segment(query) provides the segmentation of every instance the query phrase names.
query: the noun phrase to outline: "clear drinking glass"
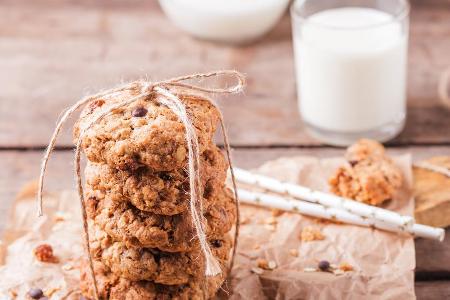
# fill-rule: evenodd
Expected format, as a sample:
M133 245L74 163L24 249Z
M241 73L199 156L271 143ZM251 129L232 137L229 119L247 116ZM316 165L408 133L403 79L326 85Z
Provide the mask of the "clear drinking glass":
M384 142L394 137L403 129L406 116L406 74L409 20L409 4L407 0L297 0L292 4L291 9L298 96L300 113L307 129L311 135L329 144L346 146L361 138L369 138Z

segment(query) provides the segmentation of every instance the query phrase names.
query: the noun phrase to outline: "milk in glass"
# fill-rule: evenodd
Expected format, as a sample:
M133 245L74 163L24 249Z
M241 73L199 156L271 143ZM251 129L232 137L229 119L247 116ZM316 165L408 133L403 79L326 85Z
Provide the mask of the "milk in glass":
M393 127L397 132L402 129L405 117L407 41L407 36L402 31L401 23L393 19L392 15L376 9L357 7L346 7L325 10L311 15L294 31L294 41L300 114L307 125L319 132L333 132L337 138L331 140L331 144L347 144L352 142L345 139L339 140L339 133L348 134L353 137L371 137L381 140L389 138L376 130Z

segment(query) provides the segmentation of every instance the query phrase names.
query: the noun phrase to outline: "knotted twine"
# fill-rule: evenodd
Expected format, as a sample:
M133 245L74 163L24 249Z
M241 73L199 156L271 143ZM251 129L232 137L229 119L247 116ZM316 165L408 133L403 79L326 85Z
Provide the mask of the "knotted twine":
M76 145L75 156L75 177L81 208L83 223L84 242L88 253L89 267L93 283L95 298L99 299L98 290L90 248L87 216L80 168L81 152L81 144L85 133L106 116L112 113L117 109L128 106L141 99L148 98L153 94L160 95L164 97L153 97L166 106L176 114L185 127L185 135L188 151L188 165L190 192L189 210L196 233L205 261L205 276L215 276L222 272L220 265L210 249L205 232L203 209L203 204L200 198L201 192L199 146L196 132L182 102L176 94L194 91L209 93L232 94L241 92L246 83L243 74L233 70L224 70L207 73L202 73L183 76L157 82L137 81L125 84L116 88L83 98L67 109L58 121L47 148L41 166L38 193L38 215L43 216L43 202L42 198L45 174L50 156L54 149L57 138L63 126L71 115L82 106L99 99L112 98L125 91L139 90L139 95L110 106L103 110L90 122L81 128ZM239 231L239 209L236 183L233 170L229 142L221 111L213 100L203 97L198 99L210 102L218 111L224 145L229 165L234 193L236 212L236 225L233 251L230 266L230 271L233 265ZM238 81L234 86L221 88L202 87L182 82L188 80L222 76L227 75L235 77ZM182 91L174 92L169 88L181 88Z

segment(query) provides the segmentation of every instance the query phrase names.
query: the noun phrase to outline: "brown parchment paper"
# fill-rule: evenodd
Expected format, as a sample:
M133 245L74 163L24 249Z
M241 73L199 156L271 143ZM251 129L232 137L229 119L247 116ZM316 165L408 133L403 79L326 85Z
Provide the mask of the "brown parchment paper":
M235 266L232 273L232 284L225 288L232 299L414 299L414 279L415 257L414 242L412 238L369 228L326 222L296 214L284 213L276 218L278 223L274 226L267 226L266 220L271 216L270 210L244 205L240 209L245 224L241 225L241 231ZM26 195L16 201L0 246L0 300L13 298L11 293L17 293L17 299L22 299L31 286L36 286L53 293L50 299L79 299L78 289L78 260L84 253L81 241L81 225L78 200L74 192L65 192L60 194L47 195L45 201L46 217L37 219L34 198ZM287 181L296 182L320 190L328 190L327 179L343 160L339 158L321 160L311 157L281 158L267 163L254 171ZM410 193L412 182L410 155L394 158L404 175L404 186L386 207L412 216L414 203ZM319 260L327 260L334 264L345 262L353 266L355 270L341 275L323 272L305 272L303 268L316 267ZM36 262L31 249L43 242L48 242L54 247L54 251L61 261L58 265ZM321 230L325 237L322 241L301 242L299 236L304 226L312 226ZM277 268L257 275L251 271L259 258L276 261ZM298 258L290 254L291 249L298 249Z

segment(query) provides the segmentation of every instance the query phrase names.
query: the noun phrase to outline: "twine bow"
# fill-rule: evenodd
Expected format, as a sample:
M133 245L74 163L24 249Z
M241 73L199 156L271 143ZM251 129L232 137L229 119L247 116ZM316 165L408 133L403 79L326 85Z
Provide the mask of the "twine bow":
M200 164L198 139L192 123L187 114L184 104L170 88L181 88L186 91L198 91L208 93L232 94L241 92L245 84L245 78L241 73L231 70L225 70L208 73L194 74L156 82L137 81L125 84L116 88L83 98L67 109L63 114L57 124L45 153L42 163L40 172L38 194L38 212L41 217L43 213L43 203L42 198L45 174L49 158L55 146L56 140L63 126L69 117L82 106L101 98L111 98L125 91L140 90L138 95L108 107L95 116L90 122L81 128L75 151L75 174L83 221L84 240L88 254L90 271L93 281L94 292L97 300L99 297L98 290L90 248L88 226L80 168L81 152L81 143L86 132L102 119L118 108L125 107L137 101L148 97L153 94L162 95L156 100L170 109L178 116L185 128L185 135L188 151L188 164L190 191L190 199L189 208L198 241L205 260L205 276L213 276L221 273L220 265L210 249L205 232L202 201L199 197L201 193L201 187L199 169ZM234 239L234 245L230 267L232 267L236 250L239 231L239 211L236 184L231 160L230 147L227 134L222 115L213 100L205 98L200 98L211 103L219 113L219 117L226 154L229 164L234 192L236 211L236 227ZM202 87L183 82L187 80L222 76L224 75L233 76L238 82L231 87L219 88Z

